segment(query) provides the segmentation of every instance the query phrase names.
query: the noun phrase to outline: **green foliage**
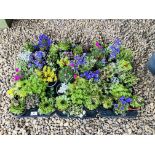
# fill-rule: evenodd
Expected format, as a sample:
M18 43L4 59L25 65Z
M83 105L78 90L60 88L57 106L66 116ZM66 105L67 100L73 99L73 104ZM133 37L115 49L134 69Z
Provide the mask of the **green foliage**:
M116 58L120 60L123 60L131 62L133 61L133 52L129 49L123 48L120 49L121 51L119 54L118 53Z
M125 84L130 87L136 84L137 84L138 80L138 79L134 74L130 73L131 74L123 73L125 74L121 74L119 77L120 80Z
M26 62L23 60L17 60L16 65L18 69L19 67L20 71L22 71L23 73L27 73L28 71L27 62Z
M62 95L57 97L56 98L56 105L55 105L57 109L61 111L65 111L69 108L70 104L70 102L66 95Z
M87 57L86 58L86 64L82 65L79 66L79 70L82 72L84 72L92 69L95 65L97 61L96 58L95 60L93 56L89 56Z
M103 98L105 99L102 100L102 104L105 109L109 109L112 108L113 104L113 99L110 97L107 96Z
M68 112L70 116L78 117L82 117L85 113L84 109L83 111L83 106L79 106L79 105L72 104L68 109L67 112Z
M115 83L111 85L110 90L111 95L115 98L113 99L117 99L121 97L122 96L129 97L133 94L131 94L131 90L130 90L122 85L122 84Z
M49 66L53 68L54 66L55 68L57 64L57 60L59 57L59 53L58 52L59 48L57 44L55 45L56 44L52 44L50 48L49 53L47 57L47 61L46 61L48 65Z
M135 108L139 108L143 106L144 105L144 101L141 97L133 96L133 98L132 96L133 100L130 104L131 107Z
M62 41L58 43L59 50L66 51L70 49L71 45L72 44L68 41L64 42Z
M75 55L79 55L83 53L83 49L81 45L78 45L74 48L73 52Z
M45 91L47 84L40 78L39 78L34 74L32 74L29 78L21 81L18 81L12 89L13 91L14 96L16 96L16 95L22 98L24 98L28 95L36 94L41 95L43 93L45 93Z
M114 108L115 115L116 113L117 115L120 114L124 114L128 111L129 107L129 104L127 104L123 106L122 107L122 103L119 101L118 102L118 107L116 108Z
M57 64L61 67L59 68L62 68L69 65L70 63L69 59L67 58L69 57L63 57L65 58L61 58L60 60L57 60Z
M67 95L70 96L71 100L72 103L78 105L83 105L90 110L96 109L98 106L100 102L100 99L102 92L101 90L96 83L92 83L92 80L89 81L82 78L77 78L77 79L74 83L70 84L69 83L69 87Z
M132 70L132 66L130 62L125 60L121 60L117 62L117 67L119 72L128 72Z
M11 105L9 111L12 113L16 115L18 115L22 114L25 110L26 106L24 100L22 99L17 100L13 99L13 102L12 100Z
M23 46L23 51L26 52L33 52L34 51L34 47L30 42L26 42Z
M101 75L102 73L102 78L108 79L106 78L111 78L115 75L114 74L118 73L117 72L116 64L114 63L109 63L109 64L105 66L102 70Z
M58 77L61 82L65 82L66 83L70 81L71 79L72 77L73 79L73 69L72 71L71 67L67 66L63 68L59 71Z
M53 112L54 112L55 108L54 107L54 98L52 98L42 97L41 99L41 103L39 105L39 109L38 110L40 114L49 114Z
M104 54L103 49L100 49L96 47L94 47L90 49L91 53L89 54L93 57L95 58L93 59L101 60L104 56Z

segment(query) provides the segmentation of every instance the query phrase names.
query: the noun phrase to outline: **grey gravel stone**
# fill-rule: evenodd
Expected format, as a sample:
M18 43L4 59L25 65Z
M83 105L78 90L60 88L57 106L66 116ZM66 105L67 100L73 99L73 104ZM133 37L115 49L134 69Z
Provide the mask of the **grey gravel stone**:
M4 30L0 30L0 78L5 83L0 83L0 88L4 89L0 93L0 134L3 135L7 134L12 135L12 134L35 135L71 134L83 135L92 134L101 134L99 135L108 134L154 134L155 132L155 111L155 78L147 71L146 64L153 50L155 52L155 20L13 20L12 28ZM49 118L35 118L17 119L10 114L8 110L10 102L9 98L6 95L6 91L13 83L12 76L14 72L16 59L22 45L26 40L30 40L41 33L45 33L55 40L63 40L67 38L70 40L82 43L84 47L88 47L99 31L102 31L111 42L114 38L119 37L125 46L132 49L135 55L134 58L135 73L140 79L140 80L134 89L136 93L145 98L145 106L140 113L138 118L133 119L115 118L114 119L108 118L99 118L82 120L78 119L63 119L56 116Z

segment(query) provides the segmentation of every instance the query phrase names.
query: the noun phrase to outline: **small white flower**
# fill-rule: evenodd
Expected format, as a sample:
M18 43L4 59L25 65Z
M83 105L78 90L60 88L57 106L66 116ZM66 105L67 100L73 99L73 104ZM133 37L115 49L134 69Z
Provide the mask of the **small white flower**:
M28 62L29 61L29 57L31 54L31 52L22 52L18 54L18 59L23 60L23 61Z
M58 93L65 93L68 88L68 86L64 83L62 83L60 89L59 87Z

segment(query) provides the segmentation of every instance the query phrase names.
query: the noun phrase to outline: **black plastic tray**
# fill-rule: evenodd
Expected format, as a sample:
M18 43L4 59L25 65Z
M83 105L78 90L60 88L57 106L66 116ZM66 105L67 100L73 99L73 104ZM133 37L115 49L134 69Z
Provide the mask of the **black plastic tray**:
M120 117L125 118L134 118L138 116L138 111L136 110L126 112L126 114L124 115L117 115L111 110L106 109L102 108L98 108L97 110L93 111L86 111L86 113L82 118L74 116L69 116L69 117L65 114L64 114L61 112L57 110L54 112L48 115L40 115L38 112L38 108L30 108L32 109L27 109L23 115L17 116L17 118L21 118L32 117L34 118L39 117L50 117L54 115L56 113L59 117L67 119L70 118L86 119L100 117L111 117L116 118Z

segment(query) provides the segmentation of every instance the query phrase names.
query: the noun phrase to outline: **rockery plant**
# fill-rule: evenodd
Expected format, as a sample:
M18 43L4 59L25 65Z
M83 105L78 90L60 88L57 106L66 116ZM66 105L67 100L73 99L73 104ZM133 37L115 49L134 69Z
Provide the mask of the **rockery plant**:
M26 110L25 100L27 96L33 95L37 95L40 102L36 107L38 108L38 113L44 115L49 115L55 111L64 112L68 117L72 116L81 118L87 115L87 112L94 111L98 113L98 109L109 110L113 111L117 115L123 115L132 109L140 109L143 105L143 99L135 94L132 87L135 86L139 80L134 73L133 60L133 52L122 45L121 41L118 37L112 42L107 41L102 34L95 40L90 48L84 49L81 44L77 44L70 41L62 41L58 42L51 39L46 34L40 34L36 43L27 42L23 47L21 53L19 54L16 69L16 73L13 78L15 82L13 86L7 92L11 99L10 112L16 115L22 115Z

